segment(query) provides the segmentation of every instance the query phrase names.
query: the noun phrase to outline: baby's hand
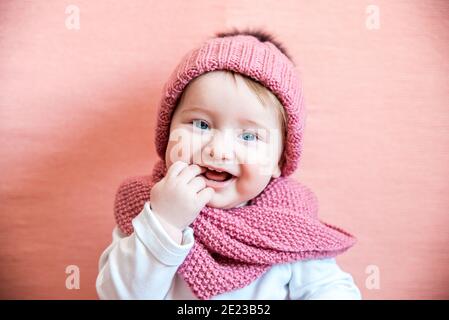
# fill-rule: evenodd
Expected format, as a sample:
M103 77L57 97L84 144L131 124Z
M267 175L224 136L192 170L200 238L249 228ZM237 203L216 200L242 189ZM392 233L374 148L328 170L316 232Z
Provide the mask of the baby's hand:
M193 222L199 213L210 200L214 193L214 189L207 187L204 178L198 175L207 170L197 165L190 165L181 161L177 161L171 165L167 172L166 176L153 186L150 193L150 203L154 214L165 222L169 224L169 227L174 227L179 230L183 230Z

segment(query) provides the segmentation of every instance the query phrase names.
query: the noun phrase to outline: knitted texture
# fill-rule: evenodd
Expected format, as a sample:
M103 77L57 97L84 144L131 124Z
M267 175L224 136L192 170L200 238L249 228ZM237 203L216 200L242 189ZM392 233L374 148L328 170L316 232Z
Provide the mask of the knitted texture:
M204 73L217 70L226 70L236 72L247 76L259 82L276 95L286 111L286 124L287 130L283 153L285 161L281 169L281 175L286 176L292 174L298 166L301 154L303 134L306 114L303 102L302 87L296 69L290 60L270 42L260 42L256 37L245 35L211 39L186 54L171 75L164 87L159 109L155 139L157 154L164 160L168 141L171 118L175 108L182 93L190 81Z
M160 159L156 164L151 176L141 176L128 179L121 184L116 195L114 213L118 227L126 236L133 233L132 219L140 213L146 201L150 201L150 189L164 177L167 170L164 160L168 142L171 118L181 95L190 81L204 73L217 70L228 70L247 76L263 85L276 95L286 111L286 137L283 150L284 160L280 177L272 179L261 193L242 207L223 209L205 206L191 225L194 232L194 245L177 271L199 299L206 299L219 294L247 286L275 264L310 259L333 257L345 251L355 243L355 238L347 232L319 220L317 199L311 190L288 176L294 172L300 160L306 113L304 108L301 84L293 63L271 42L262 42L250 35L239 35L211 39L186 54L165 85L159 108L155 139L156 149Z
M318 218L318 204L316 196L310 189L290 177L280 177L271 180L265 189L257 196L249 201L247 206L228 209L222 209L205 206L191 225L194 231L194 245L186 258L177 271L199 299L206 299L219 294L244 287L259 277L273 265L301 260L333 257L345 251L355 243L355 238L348 233L334 226L321 222ZM124 234L129 235L133 233L132 219L140 213L146 201L150 201L150 191L153 185L164 177L167 169L164 162L160 160L154 167L152 176L132 177L121 184L116 195L114 213L118 227Z

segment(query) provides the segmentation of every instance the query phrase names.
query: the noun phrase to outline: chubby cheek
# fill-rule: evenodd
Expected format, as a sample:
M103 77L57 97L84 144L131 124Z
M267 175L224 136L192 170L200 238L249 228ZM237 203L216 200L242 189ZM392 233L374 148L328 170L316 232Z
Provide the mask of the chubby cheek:
M188 130L177 129L170 132L170 136L165 155L165 159L167 168L171 166L174 162L179 161L183 161L188 163L192 163L192 155L195 151L191 142L192 141L191 134Z
M248 196L250 199L254 197L260 193L265 187L268 183L270 179L270 176L261 174L259 166L255 164L242 164L241 167L241 174L238 179L237 184L237 190L239 194Z
M246 169L251 176L264 175L268 175L272 174L273 166L276 160L277 153L275 153L271 146L264 143L260 143L253 147L239 147L237 150L237 154L239 159L239 163L243 164L248 167Z

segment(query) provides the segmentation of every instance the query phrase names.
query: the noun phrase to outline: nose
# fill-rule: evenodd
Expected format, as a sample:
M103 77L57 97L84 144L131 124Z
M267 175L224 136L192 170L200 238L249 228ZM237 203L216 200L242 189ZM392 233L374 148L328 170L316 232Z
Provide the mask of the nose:
M205 146L205 151L208 156L215 161L228 161L234 159L234 152L233 141L231 132L225 131L224 133L218 130L217 130L213 134L211 138Z

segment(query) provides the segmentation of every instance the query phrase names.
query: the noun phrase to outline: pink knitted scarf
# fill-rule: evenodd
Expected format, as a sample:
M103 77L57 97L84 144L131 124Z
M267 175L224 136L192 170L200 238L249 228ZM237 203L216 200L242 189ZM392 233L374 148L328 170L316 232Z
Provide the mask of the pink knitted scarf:
M317 214L318 208L317 198L310 189L291 178L281 177L272 180L260 194L250 201L247 206L229 209L214 208L205 206L191 226L194 231L194 245L186 258L177 271L199 299L206 299L219 294L244 287L259 277L273 265L303 260L333 257L345 251L355 243L355 238L343 230L320 221ZM145 203L149 198L151 187L165 176L166 168L164 161L160 160L153 169L152 176L144 176L127 179L119 187L115 201L115 217L119 229L128 236L133 233L132 219L140 213Z

